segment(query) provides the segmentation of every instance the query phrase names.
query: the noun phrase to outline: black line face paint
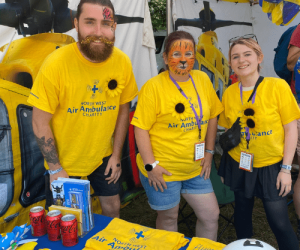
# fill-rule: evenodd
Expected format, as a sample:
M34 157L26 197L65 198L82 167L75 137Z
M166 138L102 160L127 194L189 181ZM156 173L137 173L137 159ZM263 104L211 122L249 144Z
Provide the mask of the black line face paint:
M192 69L195 61L194 48L192 41L185 39L175 41L174 42L168 54L168 64L170 71L177 75L184 76L188 74Z

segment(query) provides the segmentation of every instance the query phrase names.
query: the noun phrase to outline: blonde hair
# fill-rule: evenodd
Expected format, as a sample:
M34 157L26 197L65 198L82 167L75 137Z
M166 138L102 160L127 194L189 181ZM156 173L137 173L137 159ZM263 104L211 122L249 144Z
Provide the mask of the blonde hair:
M259 58L263 54L262 50L260 46L254 39L250 38L244 38L242 37L234 41L231 45L229 50L228 57L229 64L231 64L231 53L234 46L238 44L247 46L248 47L254 51ZM261 67L262 66L258 65L257 69L259 73L261 69Z

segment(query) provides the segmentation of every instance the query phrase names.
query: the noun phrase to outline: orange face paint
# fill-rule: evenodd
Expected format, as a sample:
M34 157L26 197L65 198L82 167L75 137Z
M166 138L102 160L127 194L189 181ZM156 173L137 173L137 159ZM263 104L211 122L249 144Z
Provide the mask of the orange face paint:
M168 54L168 62L169 70L173 72L174 74L182 76L186 75L192 70L194 63L195 59L194 48L192 41L185 39L175 41L172 45L171 48Z

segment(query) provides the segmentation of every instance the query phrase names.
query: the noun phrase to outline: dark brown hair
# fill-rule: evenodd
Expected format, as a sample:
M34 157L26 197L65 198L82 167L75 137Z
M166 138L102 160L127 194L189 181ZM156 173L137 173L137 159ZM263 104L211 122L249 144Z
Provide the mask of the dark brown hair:
M170 33L166 39L166 41L164 47L164 54L165 52L167 56L169 52L172 44L177 40L185 39L190 40L193 42L194 47L195 49L195 42L193 37L190 33L183 31L175 31L171 33Z
M78 21L82 11L82 7L85 2L86 3L95 4L103 6L110 8L113 12L113 16L115 23L116 21L115 12L114 7L110 0L80 0L80 2L77 8L77 10L76 17Z

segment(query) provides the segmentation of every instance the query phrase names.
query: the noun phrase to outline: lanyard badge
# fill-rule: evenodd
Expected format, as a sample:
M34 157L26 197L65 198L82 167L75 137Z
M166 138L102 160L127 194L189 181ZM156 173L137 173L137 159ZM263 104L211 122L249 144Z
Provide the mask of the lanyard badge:
M250 153L243 151L241 151L240 159L239 168L246 171L251 172L253 171L253 165L254 155Z
M246 171L251 172L253 171L253 168L254 154L249 153L249 152L241 151L240 159L239 168ZM256 103L255 102L256 94L256 90L259 84L263 81L263 77L260 76L256 83L253 91L248 101L252 100L252 104ZM247 150L248 151L249 149L250 134L249 127L245 127L246 134ZM242 106L243 104L243 94L242 85L240 82L240 95Z
M203 112L202 103L200 97L198 93L193 79L191 75L189 75L190 78L192 82L197 95L198 102L200 110L200 118L198 115L193 105L188 98L184 92L175 80L175 78L174 80L170 74L169 76L170 78L175 85L179 91L189 102L191 109L192 109L196 119L199 132L199 137L198 135L199 141L198 143L195 143L195 161L202 160L204 157L205 147L205 143L203 140L201 143L201 124L203 116Z
M194 157L195 161L198 161L203 159L204 158L205 150L205 143L204 141L202 142L195 143L195 155Z

